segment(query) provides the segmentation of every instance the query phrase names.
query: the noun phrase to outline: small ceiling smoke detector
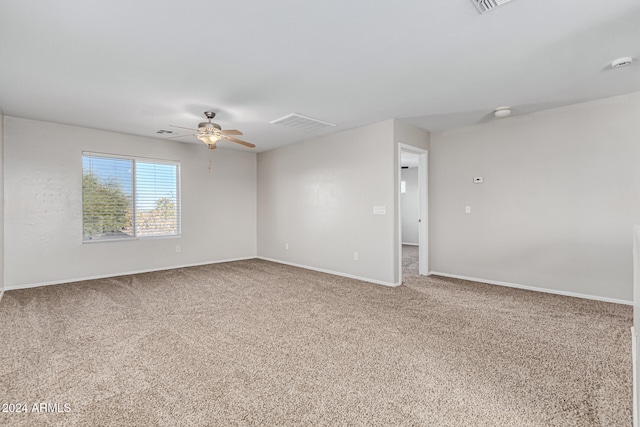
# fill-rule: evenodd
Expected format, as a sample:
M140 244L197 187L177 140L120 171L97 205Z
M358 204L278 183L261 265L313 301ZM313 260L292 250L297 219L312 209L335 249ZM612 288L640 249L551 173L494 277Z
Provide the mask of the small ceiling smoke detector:
M509 116L511 113L511 107L509 106L503 106L495 109L494 113L495 117L499 118L503 118Z
M335 126L337 125L295 113L294 113L288 115L270 122L272 124L276 124L310 133L318 132Z
M633 61L633 58L629 57L622 57L612 61L611 66L613 68L618 68L630 65Z

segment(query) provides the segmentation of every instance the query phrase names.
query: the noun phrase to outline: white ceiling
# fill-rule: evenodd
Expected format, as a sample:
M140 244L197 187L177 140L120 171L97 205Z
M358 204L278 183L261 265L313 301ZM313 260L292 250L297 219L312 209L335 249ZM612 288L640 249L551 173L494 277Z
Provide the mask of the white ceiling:
M616 71L607 67L612 60L625 55L640 59L640 0L515 0L481 16L469 0L424 1L342 0L307 1L293 0L212 0L150 1L38 0L22 1L0 0L0 109L8 115L156 137L156 131L172 124L193 128L210 108L218 113L215 121L227 129L239 129L262 151L309 138L309 134L268 123L293 112L337 124L330 133L397 117L429 130L441 130L487 120L493 108L509 104L517 114L640 90L640 61Z

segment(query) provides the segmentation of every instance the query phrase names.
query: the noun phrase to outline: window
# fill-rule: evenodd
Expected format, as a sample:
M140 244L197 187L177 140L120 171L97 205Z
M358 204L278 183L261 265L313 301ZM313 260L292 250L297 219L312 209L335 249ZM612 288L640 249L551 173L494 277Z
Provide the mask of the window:
M109 155L83 153L83 241L93 241L156 237L176 237L180 235L180 199L179 195L180 165L175 162L111 156Z

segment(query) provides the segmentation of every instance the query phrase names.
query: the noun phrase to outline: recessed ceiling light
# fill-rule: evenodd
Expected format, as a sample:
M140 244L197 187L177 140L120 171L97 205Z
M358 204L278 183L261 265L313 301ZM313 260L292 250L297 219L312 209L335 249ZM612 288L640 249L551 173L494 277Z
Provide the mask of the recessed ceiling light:
M623 67L629 65L633 62L633 58L631 57L622 57L612 61L611 66L613 68L618 68Z
M499 118L503 118L509 116L511 113L511 107L509 106L501 106L503 107L498 107L494 112L495 117Z

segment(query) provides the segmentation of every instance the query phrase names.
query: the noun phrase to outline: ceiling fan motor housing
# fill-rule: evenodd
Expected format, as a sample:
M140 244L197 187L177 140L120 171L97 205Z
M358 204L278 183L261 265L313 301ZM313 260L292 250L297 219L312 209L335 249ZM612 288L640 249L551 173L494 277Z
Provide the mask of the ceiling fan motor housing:
M213 133L217 130L219 131L221 130L221 126L215 123L207 122L200 122L198 126L198 131L201 133L206 133L208 134Z

